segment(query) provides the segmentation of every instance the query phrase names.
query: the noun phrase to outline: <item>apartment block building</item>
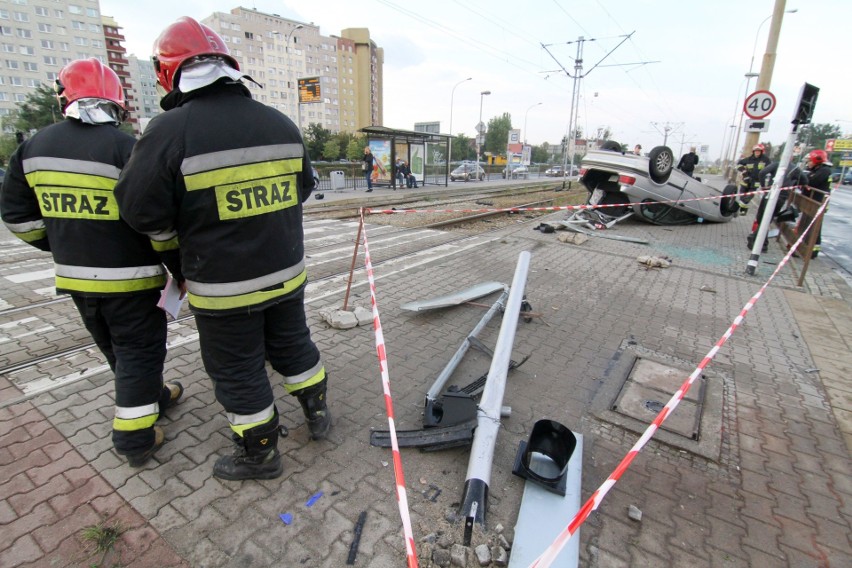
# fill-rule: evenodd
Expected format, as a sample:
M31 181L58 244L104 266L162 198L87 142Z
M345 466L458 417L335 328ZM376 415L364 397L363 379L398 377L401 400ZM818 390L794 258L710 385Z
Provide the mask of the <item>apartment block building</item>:
M0 0L0 123L5 130L11 128L3 120L41 84L52 86L61 68L74 59L96 57L104 63L108 63L105 35L98 0L52 0L35 3L27 0Z
M130 87L128 98L132 98L134 105L134 114L139 132L143 131L148 122L154 117L162 112L160 105L160 97L156 88L156 77L153 64L150 58L141 59L132 54L127 57L129 62L128 66Z
M370 39L368 29L360 28L343 30L340 37L321 35L319 25L300 22L238 6L229 13L217 12L201 20L221 35L243 70L263 87L247 83L254 98L283 112L303 128L315 122L333 132L344 131L351 132L365 126L382 124L382 82L383 50ZM317 102L298 104L298 80L303 78L319 78L320 93Z

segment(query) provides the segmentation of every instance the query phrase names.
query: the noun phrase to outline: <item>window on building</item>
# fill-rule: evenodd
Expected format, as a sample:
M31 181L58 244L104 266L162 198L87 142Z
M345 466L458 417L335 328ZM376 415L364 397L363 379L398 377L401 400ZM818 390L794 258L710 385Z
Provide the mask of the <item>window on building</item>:
M49 11L46 7L36 6L35 9L35 13L36 15L45 17L49 17Z
M12 53L16 52L15 45L11 44L2 44L2 50L5 52Z
M29 16L27 13L21 12L14 12L14 20L20 22L28 22L29 20Z
M46 77L49 83L53 83L58 77L58 73L56 72L46 72Z
M18 28L16 31L18 36L25 39L30 39L32 38L32 34L31 30L27 29Z
M8 10L0 9L0 19L4 19L8 20L10 16L10 15Z
M91 8L86 8L86 14L87 16L95 18L99 17L99 14L97 9Z
M26 101L26 94L22 93L16 93L15 92L14 97L15 102L21 103Z
M26 71L37 71L38 69L37 63L31 62L24 62L23 66Z
M55 17L58 19L64 19L64 11L62 10L58 10L58 9L54 11Z
M38 79L28 78L27 81L27 86L30 88L38 88L41 84L41 83Z
M76 36L74 38L74 43L75 45L84 46L88 45L88 41L87 38Z
M10 81L10 85L15 86L23 86L23 83L21 77L15 76L11 76L9 77Z
M32 46L22 45L19 50L21 54L28 55L34 55L35 51L33 47Z
M83 14L83 11L81 7L76 5L69 5L68 8L69 12L73 14Z
M85 22L80 21L72 20L72 29L78 30L82 30L86 29Z
M40 32L47 33L52 33L52 24L40 23L38 25L38 29Z
M15 60L7 60L9 59L5 60L5 67L8 69L19 69L19 62Z
M104 47L103 42L99 40L95 39L94 38L91 42L92 47L99 48L100 48Z
M52 66L58 65L57 58L53 56L43 56L43 61L45 65L54 65Z
M91 22L88 26L90 32L97 33L103 33L102 28L99 24L91 24Z
M7 102L5 101L9 101L9 98L8 93L4 92L0 92L0 101Z

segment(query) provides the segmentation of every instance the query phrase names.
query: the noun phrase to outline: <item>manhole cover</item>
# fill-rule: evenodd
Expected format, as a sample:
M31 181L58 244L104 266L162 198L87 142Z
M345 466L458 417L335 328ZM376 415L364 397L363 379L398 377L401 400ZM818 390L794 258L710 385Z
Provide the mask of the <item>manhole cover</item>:
M649 424L654 419L689 376L689 372L654 361L637 357L611 408L614 411ZM700 425L704 393L704 377L699 377L672 414L667 417L661 428L693 440L699 440Z

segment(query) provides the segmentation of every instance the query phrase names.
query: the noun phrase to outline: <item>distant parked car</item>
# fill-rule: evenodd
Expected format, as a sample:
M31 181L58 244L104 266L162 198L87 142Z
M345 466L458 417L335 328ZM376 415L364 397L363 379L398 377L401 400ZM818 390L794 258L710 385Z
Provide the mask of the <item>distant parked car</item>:
M545 175L549 177L561 177L565 175L565 171L561 165L554 165L549 168L545 171Z
M513 166L509 166L510 175L511 179L527 178L529 174L529 167L522 165L517 165ZM506 179L506 168L502 172L502 177Z
M482 167L472 162L466 162L455 168L450 174L451 181L467 181L479 179L481 182L484 178L485 172Z

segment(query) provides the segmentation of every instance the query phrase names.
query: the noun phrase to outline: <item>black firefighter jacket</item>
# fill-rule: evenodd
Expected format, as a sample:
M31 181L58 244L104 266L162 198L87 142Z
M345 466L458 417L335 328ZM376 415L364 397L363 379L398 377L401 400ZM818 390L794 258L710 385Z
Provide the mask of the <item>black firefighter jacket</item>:
M218 83L187 94L172 92L167 98L173 108L153 119L136 145L130 160L121 175L115 191L123 218L134 228L160 242L178 238L182 268L193 309L205 313L249 309L278 301L303 287L306 281L301 207L314 188L310 162L295 123L278 111L251 99L249 92L243 85Z
M110 125L91 125L69 118L41 130L19 146L10 159L0 195L0 212L3 221L14 235L39 249L53 252L57 291L90 296L105 296L133 293L161 288L166 280L165 271L149 239L132 230L120 217L113 190L121 169L129 158L135 139Z

